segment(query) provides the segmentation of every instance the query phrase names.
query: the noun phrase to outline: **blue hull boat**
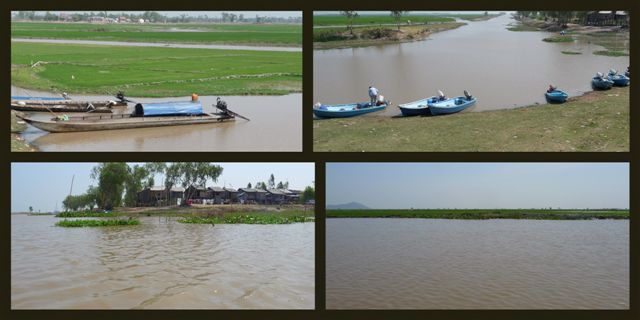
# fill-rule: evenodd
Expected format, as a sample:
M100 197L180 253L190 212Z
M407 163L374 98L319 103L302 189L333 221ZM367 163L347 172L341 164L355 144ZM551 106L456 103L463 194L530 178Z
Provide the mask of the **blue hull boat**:
M65 100L64 98L60 97L41 97L23 96L11 96L11 100L14 101L54 101Z
M567 100L568 96L568 94L560 90L554 90L550 92L546 92L545 95L547 102L552 103L563 103Z
M404 104L398 105L398 106L401 111L403 116L409 116L426 115L430 114L428 103L433 103L437 101L437 97L433 96L428 98L419 100Z
M591 84L593 89L596 90L605 90L610 89L613 85L613 81L608 80L610 79L594 77L592 80Z
M630 82L630 78L624 75L620 75L616 74L614 75L610 75L608 76L608 80L612 81L614 86L619 86L621 87L628 86Z
M428 104L430 111L432 115L436 115L456 113L468 108L472 106L476 103L477 99L473 97L469 99L463 95L456 97Z
M389 105L387 104L377 106L373 106L368 102L363 102L359 103L346 104L334 105L322 105L317 108L313 108L313 112L316 117L325 118L338 118L351 117L382 110L386 108Z

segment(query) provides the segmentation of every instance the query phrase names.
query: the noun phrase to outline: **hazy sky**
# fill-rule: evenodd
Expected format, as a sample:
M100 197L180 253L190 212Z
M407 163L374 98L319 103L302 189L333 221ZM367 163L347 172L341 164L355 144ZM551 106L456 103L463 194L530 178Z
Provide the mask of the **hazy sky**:
M283 18L294 17L301 17L302 15L301 11L155 11L161 14L171 17L175 17L184 14L191 16L206 15L210 17L221 17L221 12L233 13L238 15L243 14L247 18L252 18L258 15L262 17L266 16L269 17L279 17ZM96 13L101 11L99 10L92 11L49 11L52 13L67 13L71 14L77 12L92 12ZM131 11L111 10L107 10L107 12L115 12L119 13L124 12L131 14L141 14L145 11ZM43 13L47 11L38 11L38 13Z
M335 205L355 201L372 208L537 208L543 207L578 208L629 208L629 163L326 163L326 194L327 204Z
M61 202L69 193L72 176L75 175L72 194L80 194L85 192L89 185L98 185L95 181L90 180L90 171L97 163L12 163L11 170L11 208L12 212L28 211L29 206L33 206L35 211L51 211L55 209L62 210ZM219 178L217 183L210 182L206 185L229 186L236 188L245 187L249 181L252 185L260 181L268 182L269 175L273 173L276 181L289 181L289 189L300 189L311 185L315 178L315 165L311 163L215 163L223 167L223 173ZM159 176L154 179L157 186L162 184L161 177Z

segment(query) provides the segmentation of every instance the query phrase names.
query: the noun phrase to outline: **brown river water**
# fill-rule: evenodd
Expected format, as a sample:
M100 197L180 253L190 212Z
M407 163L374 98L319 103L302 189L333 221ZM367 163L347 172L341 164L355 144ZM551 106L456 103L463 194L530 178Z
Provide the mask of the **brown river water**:
M228 103L229 109L250 119L250 122L239 118L232 122L195 125L101 131L88 132L58 133L51 134L31 126L21 135L25 140L42 151L194 151L302 151L302 94L291 94L282 96L226 96L220 97ZM27 90L11 86L11 95L54 96L52 93ZM216 103L216 96L199 96L206 113L216 111L212 105ZM131 98L137 102L170 101L188 101L191 97L163 98ZM85 96L69 94L75 100L114 100L112 96ZM30 113L37 119L50 119L53 115L45 113ZM134 104L130 103L128 109L122 108L116 112L132 112Z
M612 68L624 72L629 64L629 57L611 57L595 55L591 52L604 49L589 42L579 41L572 43L546 43L541 39L558 34L542 32L514 32L506 29L507 25L515 22L508 14L487 21L471 22L459 28L434 34L424 41L357 48L322 50L314 50L314 101L325 104L348 103L358 101L368 101L367 90L370 85L377 87L384 96L392 102L393 106L385 111L373 113L366 116L389 116L401 114L396 105L436 95L437 90L441 90L448 96L460 96L465 89L478 98L477 105L469 111L481 111L519 107L545 102L544 93L549 84L554 84L572 96L579 95L590 90L590 80L597 71L606 72ZM566 55L560 51L576 51L584 53L579 55Z
M285 225L201 225L183 224L162 218L142 218L140 226L84 228L64 228L52 226L59 219L49 216L12 215L11 262L11 309L178 309L313 309L315 301L314 222Z
M465 220L360 218L356 219L328 219L326 227L326 304L328 309L628 309L630 291L629 220L571 221L531 220Z

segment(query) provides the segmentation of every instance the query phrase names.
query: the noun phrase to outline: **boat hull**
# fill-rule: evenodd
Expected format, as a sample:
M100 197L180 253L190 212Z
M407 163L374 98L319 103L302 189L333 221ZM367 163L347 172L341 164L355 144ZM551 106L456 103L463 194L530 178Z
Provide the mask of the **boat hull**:
M143 117L132 117L129 115L124 115L117 117L113 115L107 116L101 116L81 117L73 118L67 121L58 121L54 120L44 121L36 120L26 117L21 114L16 115L29 124L39 129L53 133L66 132L100 131L107 130L128 129L154 127L184 125L205 124L236 120L234 117L225 116L210 114L206 114L195 116Z
M616 75L612 76L609 76L608 79L614 83L612 85L621 87L628 86L630 82L630 78L626 77L628 76L620 75Z
M599 79L593 78L591 84L591 85L594 90L606 90L611 89L612 85L613 87L613 82L607 79Z
M552 92L546 92L545 95L547 102L552 103L565 103L568 98L568 94L560 90L555 90Z
M111 108L103 107L97 107L92 111L84 107L63 106L57 105L48 106L36 105L26 104L28 105L20 105L11 103L11 108L12 110L28 112L50 112L48 111L57 112L66 112L70 113L75 112L80 112L103 113L111 113L113 112Z
M398 106L403 116L410 116L429 115L430 113L428 104L434 101L435 97L431 97L429 98L423 99L404 104L398 105Z
M429 104L429 108L432 115L440 115L456 113L464 110L476 104L476 97L469 100L462 96L449 99Z
M333 105L327 106L323 106L319 108L314 108L313 111L315 116L321 118L343 118L356 116L378 111L384 110L388 104L377 106L366 107L362 107L358 108L359 105L368 105L368 103L355 103L353 104Z
M111 113L113 107L125 107L127 106L126 102L104 101L91 101L69 100L21 100L12 100L11 104L11 108L18 111L37 112L47 112L51 111L58 112L80 112L103 113Z

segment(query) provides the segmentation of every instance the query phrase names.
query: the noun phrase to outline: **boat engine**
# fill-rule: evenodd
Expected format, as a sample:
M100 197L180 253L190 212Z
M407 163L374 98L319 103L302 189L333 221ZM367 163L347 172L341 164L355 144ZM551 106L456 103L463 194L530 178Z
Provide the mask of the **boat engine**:
M470 100L474 97L466 90L464 90L463 92L465 96L465 98L468 100Z
M220 110L221 110L222 113L228 116L232 116L228 109L227 103L224 101L219 97L218 97L216 101L216 108Z

